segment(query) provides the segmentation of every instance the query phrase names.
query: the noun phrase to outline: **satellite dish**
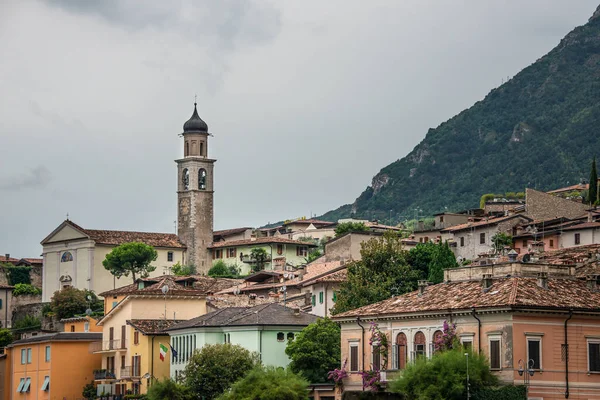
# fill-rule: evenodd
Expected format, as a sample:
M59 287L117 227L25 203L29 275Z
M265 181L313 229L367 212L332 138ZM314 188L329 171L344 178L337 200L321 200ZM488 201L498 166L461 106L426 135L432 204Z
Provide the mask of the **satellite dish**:
M459 264L463 262L464 258L462 256L458 256L457 259L457 261Z
M161 289L162 292L165 296L168 293L169 289L170 288L166 285L164 285Z
M286 280L289 276L287 272L285 274L284 272L284 277Z

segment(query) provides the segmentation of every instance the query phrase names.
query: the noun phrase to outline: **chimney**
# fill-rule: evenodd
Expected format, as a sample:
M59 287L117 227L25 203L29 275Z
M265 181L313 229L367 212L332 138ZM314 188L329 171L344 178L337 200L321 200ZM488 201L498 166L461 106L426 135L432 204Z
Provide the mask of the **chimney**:
M301 281L302 281L304 276L305 270L306 265L301 265L297 267L298 275L298 280Z
M300 309L296 307L296 308L293 309L294 315L295 316L299 317L300 315Z
M589 275L586 277L586 281L588 289L595 292L598 291L598 275Z
M5 260L7 263L10 257L10 254L8 253L6 253L5 256Z
M546 272L539 272L538 275L538 286L544 289L548 289L548 273Z
M484 289L487 289L491 287L493 282L492 281L492 274L483 274L482 285Z
M592 209L589 209L587 213L587 222L593 222L593 214Z
M425 291L425 290L428 285L428 281L426 280L419 280L418 283L418 288L419 292L418 295L421 296L422 296Z
M509 262L516 262L517 260L518 253L513 249L508 253L508 256Z

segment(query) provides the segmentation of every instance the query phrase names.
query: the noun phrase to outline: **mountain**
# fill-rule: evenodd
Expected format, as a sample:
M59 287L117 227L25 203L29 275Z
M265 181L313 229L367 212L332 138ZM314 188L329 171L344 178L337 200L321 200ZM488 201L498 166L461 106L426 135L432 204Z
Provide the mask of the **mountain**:
M592 158L600 152L600 6L586 24L576 28L563 38L558 46L471 107L435 128L428 131L425 138L405 157L383 168L373 179L371 185L353 202L325 214L319 218L330 220L351 216L388 221L391 215L395 223L404 218L412 219L418 206L426 216L443 211L478 207L480 196L485 193L519 192L529 187L545 190L577 183L588 176Z

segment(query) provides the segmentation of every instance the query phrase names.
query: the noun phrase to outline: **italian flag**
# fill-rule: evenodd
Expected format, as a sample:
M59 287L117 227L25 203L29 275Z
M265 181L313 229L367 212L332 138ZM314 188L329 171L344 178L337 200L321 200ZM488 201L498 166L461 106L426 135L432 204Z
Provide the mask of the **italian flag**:
M168 352L168 348L164 345L161 343L159 343L160 350L160 354L159 354L161 361L163 361L164 363L167 354Z

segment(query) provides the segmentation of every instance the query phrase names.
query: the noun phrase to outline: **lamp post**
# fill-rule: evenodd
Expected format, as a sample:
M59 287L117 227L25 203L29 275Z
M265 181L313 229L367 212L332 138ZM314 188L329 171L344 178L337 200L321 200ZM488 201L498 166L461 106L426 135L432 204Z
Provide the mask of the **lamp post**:
M526 388L526 392L528 393L530 382L530 378L534 375L535 371L533 368L535 363L533 359L530 359L526 364L521 358L518 362L518 372L519 376L523 376L524 385Z
M464 354L466 357L466 365L467 379L466 377L467 383L466 382L467 389L467 399L470 399L470 387L469 368L469 353L464 353Z
M164 318L166 322L167 316L166 311L167 305L166 300L166 296L169 290L169 286L165 285L161 288L161 290L164 296Z

